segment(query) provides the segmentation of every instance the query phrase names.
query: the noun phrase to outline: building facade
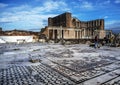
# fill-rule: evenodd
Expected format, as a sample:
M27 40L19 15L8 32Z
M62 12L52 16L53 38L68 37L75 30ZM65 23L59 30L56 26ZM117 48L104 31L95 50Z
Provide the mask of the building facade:
M74 17L72 17L72 14L68 12L64 13L60 15L53 17L54 18L49 17L48 20L48 26L46 27L45 28L43 32L43 34L45 34L48 38L49 39L61 39L59 38L68 39L92 39L97 35L99 35L99 38L103 39L105 37L104 24L104 19L99 19L88 21L81 21L78 19Z

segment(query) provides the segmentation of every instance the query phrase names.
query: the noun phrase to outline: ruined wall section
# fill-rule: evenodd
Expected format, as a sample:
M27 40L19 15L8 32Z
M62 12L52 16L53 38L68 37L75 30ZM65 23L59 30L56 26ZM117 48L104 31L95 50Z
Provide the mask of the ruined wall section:
M67 13L64 13L55 17L51 18L50 16L48 19L48 26L58 26L67 27L71 27L72 26L71 23L71 13L65 12Z

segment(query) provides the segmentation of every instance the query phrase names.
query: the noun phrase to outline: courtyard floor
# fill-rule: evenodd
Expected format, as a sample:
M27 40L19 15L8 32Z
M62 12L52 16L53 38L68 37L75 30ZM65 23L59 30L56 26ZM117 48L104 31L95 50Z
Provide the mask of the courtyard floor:
M0 85L120 85L120 49L119 47L113 48L115 47L109 47L105 46L96 49L92 47L89 47L89 45L83 44L66 45L41 43L27 43L25 44L0 44ZM37 59L38 61L39 62L33 63L29 61L31 59Z

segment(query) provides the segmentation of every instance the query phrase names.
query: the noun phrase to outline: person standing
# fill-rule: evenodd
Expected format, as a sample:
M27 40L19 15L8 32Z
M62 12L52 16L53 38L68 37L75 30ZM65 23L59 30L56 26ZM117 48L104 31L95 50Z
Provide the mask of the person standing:
M112 45L114 40L114 37L111 37L110 40L110 45Z
M107 45L109 42L109 41L108 37L104 37L105 44Z
M113 33L110 39L110 46L112 46L114 41L115 35L114 37Z

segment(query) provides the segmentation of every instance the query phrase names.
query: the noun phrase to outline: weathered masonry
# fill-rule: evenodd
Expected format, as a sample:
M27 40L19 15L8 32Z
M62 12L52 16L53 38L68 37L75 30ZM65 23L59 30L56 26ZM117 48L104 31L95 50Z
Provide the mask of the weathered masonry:
M71 16L71 13L67 12L65 13L64 13L60 15L53 17L54 18L49 17L48 20L48 26L46 27L45 28L43 32L43 34L45 34L46 35L48 39L62 39L60 38L67 39L92 39L97 35L99 35L99 38L102 39L105 37L104 23L104 19L99 19L88 21L81 21L78 19Z

